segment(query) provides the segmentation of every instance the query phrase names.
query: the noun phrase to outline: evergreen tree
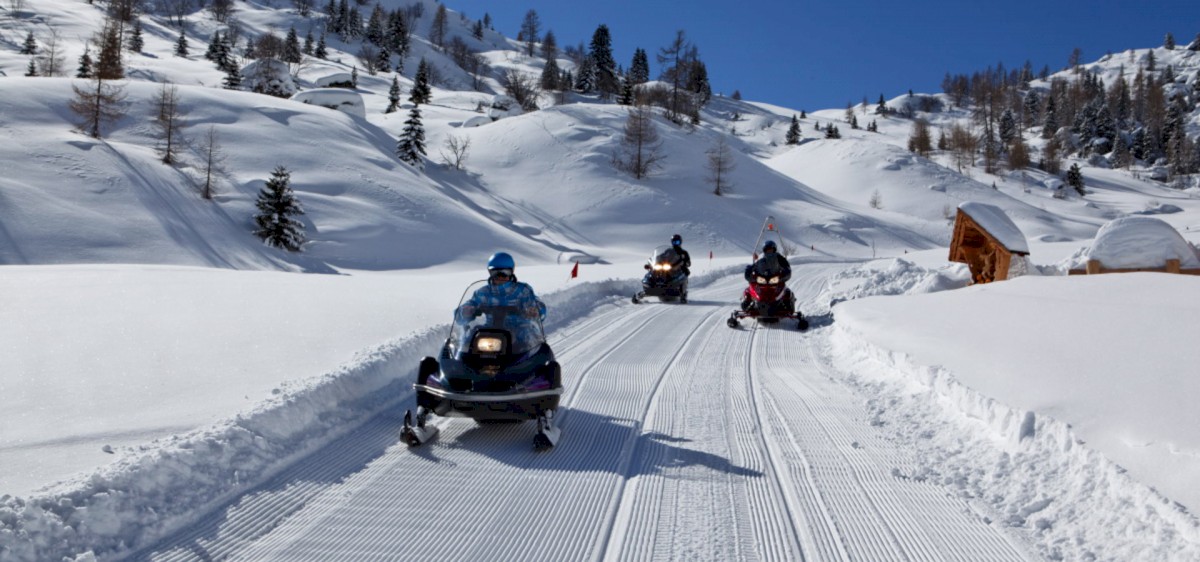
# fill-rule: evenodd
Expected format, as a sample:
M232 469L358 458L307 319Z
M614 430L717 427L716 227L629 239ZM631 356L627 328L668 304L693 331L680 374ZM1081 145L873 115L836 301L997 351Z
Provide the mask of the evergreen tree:
M650 73L647 52L641 48L636 48L633 57L628 75L628 80L637 85L645 83L649 81Z
M1075 190L1081 196L1086 194L1084 187L1084 182L1081 170L1077 163L1073 163L1066 175L1066 183Z
M351 79L351 84L353 88L358 88L358 80L359 76L356 66L352 66Z
M689 91L697 95L694 97L700 106L706 105L711 98L712 93L708 78L706 64L697 59L692 61L689 75L688 86Z
M21 49L19 50L19 54L26 55L35 55L38 49L36 40L31 29L27 34Z
M365 36L366 40L377 46L386 47L384 26L385 24L384 18L385 18L384 10L380 4L376 4L369 18L366 29Z
M889 109L885 101L883 94L881 92L879 99L876 110L876 113L880 115L888 115Z
M552 30L548 30L542 39L541 50L540 52L542 57L548 62L555 61L555 65L557 68L557 64L556 60L559 52L556 37Z
M607 25L601 24L597 28L593 35L589 50L589 57L594 64L595 78L594 87L606 98L618 92L620 86L616 70L616 63L613 57L611 36Z
M1029 90L1025 97L1024 104L1024 115L1023 128L1027 129L1033 126L1039 121L1041 101L1039 96L1036 90Z
M378 71L389 72L391 69L391 54L385 49L380 49L377 55L374 66Z
M558 66L556 58L548 58L543 68L539 81L539 85L543 90L552 91L558 90L561 71Z
M79 64L75 78L91 78L93 74L92 67L92 60L90 56L88 45L85 43L85 50L79 58Z
M798 145L801 137L799 119L794 115L793 115L788 129L785 136L785 141L787 145Z
M127 46L130 51L136 53L141 53L144 47L144 41L142 27L139 19L135 19L128 40Z
M1175 40L1172 34L1169 32L1165 34L1164 43L1164 48L1168 50L1174 50L1176 46Z
M300 250L305 240L304 224L290 217L305 214L290 185L290 174L283 165L278 165L264 187L259 193L256 205L259 212L254 218L258 228L254 233L268 245L294 252Z
M184 32L181 30L180 34L176 42L174 52L175 56L186 58L189 54L188 43Z
M578 69L578 73L575 77L574 88L578 92L587 94L596 90L596 68L593 60L590 56L584 58L583 63Z
M481 20L477 20L472 28L472 35L475 39L479 40L483 40L483 25Z
M410 39L409 28L402 10L397 10L389 16L387 33L385 42L389 51L396 54L398 58L397 67L397 72L402 72L404 60L408 53L410 48Z
M1147 56L1146 70L1152 72L1156 70L1156 58L1153 49L1150 49Z
M301 62L302 56L298 36L294 27L290 27L285 39L283 52L281 58L285 62L293 64L297 64Z
M424 131L418 105L413 105L397 145L396 154L400 160L419 168L423 167L423 156L427 154L424 145Z
M306 34L302 50L303 54L314 56L314 38L310 29Z
M401 87L398 80L399 76L397 74L393 79L392 83L389 89L388 96L389 104L383 113L391 113L397 111L401 97Z
M212 36L205 52L204 58L210 61L217 62L217 55L218 45L221 40L221 33L217 30Z
M116 80L124 78L124 71L121 58L122 50L121 31L119 23L111 19L106 21L99 37L99 49L96 66L94 70L96 75L108 80Z
M1130 149L1133 157L1138 160L1144 160L1148 157L1147 136L1145 128L1140 127L1134 131L1133 138Z
M1055 96L1052 94L1047 96L1042 133L1042 139L1048 139L1053 138L1059 127L1056 113L1057 113L1055 100Z
M23 76L30 77L38 77L37 68L34 59L31 57L27 66L27 71Z
M618 101L619 105L630 106L634 105L636 101L635 94L635 87L633 83L629 78L625 78L622 82L622 90Z
M429 83L429 66L426 60L422 58L419 63L413 86L410 92L410 96L409 101L415 104L428 104L431 100L431 87Z
M1011 109L1006 109L1001 116L999 124L999 132L1000 140L1006 145L1012 144L1013 139L1020 133L1017 129L1016 119Z
M908 140L908 149L913 152L922 156L927 156L932 150L932 140L929 129L928 123L922 119L915 119L913 123L912 131Z
M314 56L319 59L324 60L328 57L325 35L323 31L320 36L316 47L314 51Z
M241 89L242 79L243 79L238 65L230 63L225 67L226 75L222 83L224 89L235 90Z

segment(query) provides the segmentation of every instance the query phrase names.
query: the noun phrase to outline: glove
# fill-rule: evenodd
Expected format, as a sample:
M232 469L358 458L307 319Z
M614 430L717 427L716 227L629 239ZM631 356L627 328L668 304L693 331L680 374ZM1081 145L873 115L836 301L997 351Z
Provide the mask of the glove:
M479 314L475 306L467 304L462 306L460 312L460 316L465 319L470 319L475 317Z
M536 319L540 316L540 312L537 306L529 306L524 311L524 317L531 319Z

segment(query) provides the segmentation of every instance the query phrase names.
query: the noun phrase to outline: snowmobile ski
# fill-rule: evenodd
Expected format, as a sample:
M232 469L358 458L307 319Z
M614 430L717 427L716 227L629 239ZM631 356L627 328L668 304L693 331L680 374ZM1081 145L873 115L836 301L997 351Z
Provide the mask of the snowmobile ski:
M534 449L540 451L547 450L555 446L560 438L561 432L560 428L554 423L554 410L548 410L537 418L538 429L534 439Z
M401 431L401 438L411 447L419 446L427 442L437 434L438 430L437 426L430 425L426 425L426 421L427 413L424 409L419 407L416 423L414 425L412 411L407 411L404 420L404 425Z

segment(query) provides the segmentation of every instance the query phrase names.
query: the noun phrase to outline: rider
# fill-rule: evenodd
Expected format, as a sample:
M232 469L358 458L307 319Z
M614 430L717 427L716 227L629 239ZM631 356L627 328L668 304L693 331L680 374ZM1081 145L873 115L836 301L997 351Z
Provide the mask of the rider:
M762 247L762 256L754 264L746 266L744 276L747 282L754 283L756 277L763 277L768 278L778 276L780 283L786 283L791 278L791 268L788 259L778 252L776 241L767 240ZM748 309L751 303L748 295L742 300L742 310Z
M685 275L690 276L690 268L691 264L690 255L687 251L682 248L682 237L678 234L674 234L671 240L672 247L679 256L682 263L682 270Z
M518 281L514 274L515 262L510 254L503 252L496 252L489 260L487 266L489 273L488 282L473 293L471 297L464 302L460 310L460 318L465 322L476 316L480 307L495 306L515 306L520 310L523 317L530 320L544 321L547 306L534 294L533 290L528 284ZM516 337L523 342L535 336L531 322L520 322L520 332Z

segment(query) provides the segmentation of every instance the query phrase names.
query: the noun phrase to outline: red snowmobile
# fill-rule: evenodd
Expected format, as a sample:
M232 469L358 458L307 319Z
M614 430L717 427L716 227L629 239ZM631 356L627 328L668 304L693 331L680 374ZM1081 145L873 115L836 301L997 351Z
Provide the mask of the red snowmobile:
M798 330L808 329L809 323L797 309L794 294L786 287L786 283L791 277L791 268L785 256L779 253L775 240L767 240L762 247L763 254L760 259L757 253L753 255L753 263L746 268L745 277L749 284L743 293L740 310L733 312L727 321L728 327L737 328L742 318L753 318L763 323L775 323L784 318L796 319ZM783 238L773 218L768 215L755 246L770 233Z

